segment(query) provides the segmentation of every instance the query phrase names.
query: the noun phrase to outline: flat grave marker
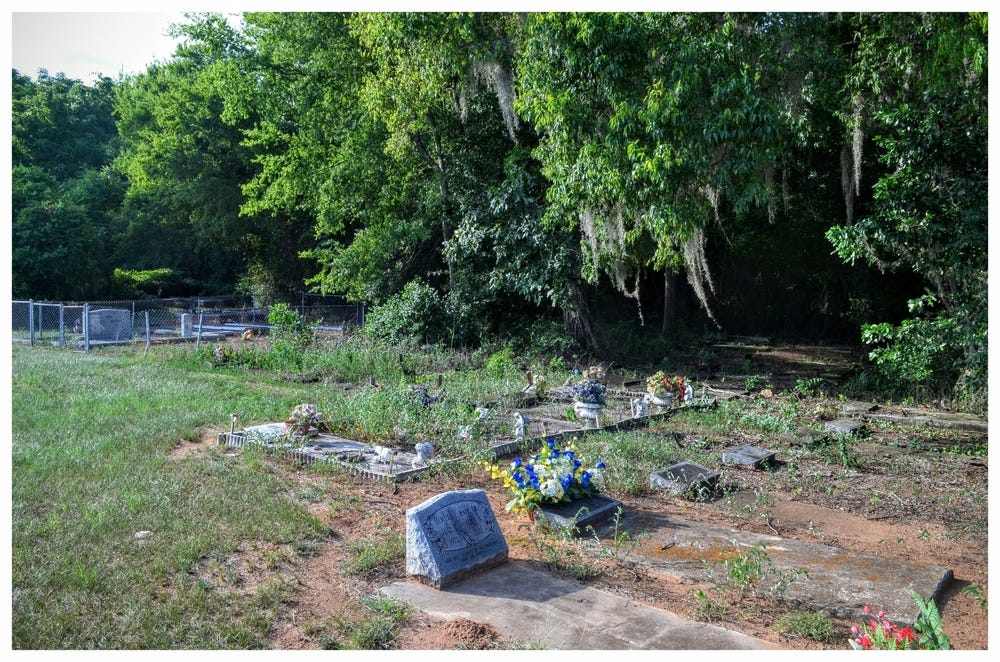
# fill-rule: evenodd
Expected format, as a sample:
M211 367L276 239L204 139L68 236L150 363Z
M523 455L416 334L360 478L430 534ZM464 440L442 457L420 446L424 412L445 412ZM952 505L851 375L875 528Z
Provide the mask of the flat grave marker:
M712 492L716 489L719 474L689 461L683 461L667 468L660 472L653 472L650 476L651 486L668 492L674 496L680 496L694 494L705 491Z
M564 526L574 528L574 534L581 535L587 531L588 527L594 528L613 518L622 506L620 501L604 495L598 494L571 501L544 505L537 511L548 521Z
M722 462L725 464L734 464L746 466L756 469L761 469L773 465L776 453L772 451L768 451L752 445L742 445L727 451L724 451L722 455Z
M861 433L866 426L864 421L856 419L842 419L827 421L824 425L824 429L829 432L833 432L839 434L854 436Z

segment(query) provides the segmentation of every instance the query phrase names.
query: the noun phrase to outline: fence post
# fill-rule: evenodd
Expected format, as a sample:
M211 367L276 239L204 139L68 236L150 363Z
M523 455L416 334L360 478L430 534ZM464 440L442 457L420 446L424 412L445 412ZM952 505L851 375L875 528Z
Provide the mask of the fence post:
M65 349L65 325L64 308L64 304L60 303L59 306L59 342L60 348Z
M151 342L150 320L149 315L148 309L145 313L146 345L144 351L143 357L145 358L148 352Z
M35 335L34 312L34 304L33 300L29 300L29 342L30 346L34 346Z
M84 303L83 310L83 334L84 350L85 354L89 354L90 347L89 336L89 303Z
M200 312L199 317L197 333L196 338L196 351L200 348L200 344L202 332L203 320L204 316L204 312Z

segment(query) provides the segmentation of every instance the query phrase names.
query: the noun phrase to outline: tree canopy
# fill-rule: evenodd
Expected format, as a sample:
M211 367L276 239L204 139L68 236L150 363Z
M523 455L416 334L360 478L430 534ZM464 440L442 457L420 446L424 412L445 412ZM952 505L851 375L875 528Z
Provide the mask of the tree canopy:
M169 269L202 290L243 289L268 302L307 286L400 311L407 306L436 318L420 334L426 339L470 346L541 320L556 320L592 350L611 350L600 329L617 320L645 324L659 307L666 335L724 330L844 339L848 330L871 345L873 362L913 387L953 390L968 401L986 393L987 16L973 13L276 13L245 13L239 30L216 14L192 14L176 30L184 39L173 57L136 76L86 86L60 77L31 80L13 71L14 260L16 296L84 297L112 286L112 271Z

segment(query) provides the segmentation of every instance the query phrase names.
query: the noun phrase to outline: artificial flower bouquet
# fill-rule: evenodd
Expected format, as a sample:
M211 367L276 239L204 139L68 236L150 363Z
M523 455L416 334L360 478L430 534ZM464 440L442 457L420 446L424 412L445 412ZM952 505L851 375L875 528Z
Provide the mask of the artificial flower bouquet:
M290 436L313 435L317 434L319 430L319 425L323 420L323 416L314 404L303 403L296 406L285 421L286 429L286 434Z
M558 448L553 437L549 437L540 451L527 461L518 456L507 466L489 463L484 463L492 478L502 480L505 487L512 493L513 497L505 506L506 512L519 513L530 513L543 505L567 502L597 494L603 485L605 464L601 460L589 467L578 455L575 445L571 442L562 449Z
M660 398L664 398L671 394L675 394L679 400L683 400L685 396L686 385L684 376L677 376L672 379L662 370L647 378L647 392L656 397Z
M571 387L571 391L574 401L583 403L604 405L606 401L606 387L600 382L594 379L590 379L579 382Z

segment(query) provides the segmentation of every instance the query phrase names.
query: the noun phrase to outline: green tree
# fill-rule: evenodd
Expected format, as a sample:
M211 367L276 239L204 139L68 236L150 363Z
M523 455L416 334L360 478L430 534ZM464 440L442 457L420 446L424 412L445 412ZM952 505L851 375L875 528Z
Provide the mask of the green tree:
M134 269L170 268L200 282L204 291L228 291L247 275L270 282L270 288L292 292L300 288L304 270L296 255L309 242L308 225L259 213L241 214L245 198L241 188L253 176L252 153L242 142L253 118L228 115L224 95L231 70L254 58L241 33L228 24L220 14L189 15L190 23L174 27L185 38L170 61L151 65L145 73L126 79L119 85L116 106L124 148L115 165L130 181L124 212L130 222L120 257L123 266Z
M17 298L78 299L98 296L107 289L113 267L111 257L121 229L118 213L124 193L124 180L107 167L119 145L112 115L113 87L109 79L101 79L93 87L60 75L52 79L43 71L36 82L14 71L12 82L12 121L11 228L12 293Z
M854 100L854 123L858 131L873 136L877 169L871 178L873 193L870 210L856 221L832 227L827 234L838 255L849 263L865 262L886 271L910 270L925 280L927 293L908 302L911 318L896 326L885 322L865 326L863 338L874 346L871 358L904 386L953 393L962 405L982 412L986 407L987 343L987 230L988 206L987 19L985 14L862 14L851 18L857 34L855 60L844 94Z
M512 114L510 69L512 17L498 14L247 14L247 34L257 49L256 69L231 84L230 113L239 114L244 106L259 109L255 125L246 134L259 170L243 190L249 195L245 210L314 216L317 247L303 253L318 263L318 273L309 281L318 289L377 304L388 301L416 280L442 300L449 333L437 336L464 344L500 328L527 296L532 307L558 306L562 295L558 281L541 280L574 268L564 237L539 225L545 183L523 145L535 139Z
M773 171L782 145L778 107L763 84L768 31L760 18L704 14L540 14L529 17L525 47L519 55L518 106L542 135L537 155L550 182L546 222L582 229L587 278L595 282L601 274L608 276L619 290L639 301L639 281L644 267L673 271L684 269L707 314L712 315L709 299L712 282L704 254L704 229L725 210L739 215L754 205L766 205L773 194Z

